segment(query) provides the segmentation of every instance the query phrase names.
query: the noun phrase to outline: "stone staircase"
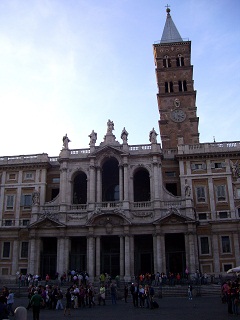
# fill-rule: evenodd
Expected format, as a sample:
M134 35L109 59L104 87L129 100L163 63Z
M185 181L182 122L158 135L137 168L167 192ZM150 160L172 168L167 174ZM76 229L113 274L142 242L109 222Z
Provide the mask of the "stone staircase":
M173 286L165 285L163 286L153 286L155 292L155 296L160 298L169 297L182 297L187 296L187 285L177 285ZM207 285L199 285L197 286L193 285L193 296L221 296L221 284L209 284ZM28 293L27 286L20 286L15 283L5 283L1 285L6 286L14 292L16 297L27 297ZM125 282L120 282L117 292L118 294L118 299L124 299L124 288ZM61 288L63 292L66 292L68 287L73 284L69 282L64 284ZM99 282L95 282L94 285L96 296L99 291ZM110 290L107 286L106 291L106 298L107 300L111 299ZM129 296L131 299L130 287L129 283ZM60 284L55 282L51 284ZM43 285L45 284L45 280L42 284Z

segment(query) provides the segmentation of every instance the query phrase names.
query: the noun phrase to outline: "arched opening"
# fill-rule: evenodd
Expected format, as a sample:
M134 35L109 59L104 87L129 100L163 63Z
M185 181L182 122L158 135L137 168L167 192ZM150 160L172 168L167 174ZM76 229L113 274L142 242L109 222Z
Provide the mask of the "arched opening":
M73 183L73 198L72 200L73 204L86 204L87 202L87 177L85 173L83 172L79 172L75 177Z
M105 162L102 167L102 201L119 201L119 171L118 162L115 158L111 158L106 161Z
M134 175L134 202L149 201L151 200L150 187L150 183L149 172L145 169L141 168L143 169L139 169Z

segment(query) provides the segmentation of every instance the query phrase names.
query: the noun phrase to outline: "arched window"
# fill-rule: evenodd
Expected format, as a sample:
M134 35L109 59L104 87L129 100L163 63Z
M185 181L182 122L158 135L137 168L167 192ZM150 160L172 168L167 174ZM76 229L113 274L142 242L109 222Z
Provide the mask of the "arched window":
M139 169L134 175L134 181L133 179L134 185L134 202L149 201L151 200L150 187L150 181L149 172L145 169Z
M179 91L180 92L188 91L187 90L187 84L186 80L182 81L178 81Z
M163 67L167 68L171 67L171 60L168 56L164 56L163 61Z
M184 65L184 58L180 53L176 59L176 63L177 67L185 66Z
M83 172L79 172L75 177L73 181L73 196L72 200L73 204L86 204L87 202L87 177L85 173Z
M165 82L165 93L168 93L173 92L173 82Z
M114 158L113 157L105 161L105 162L102 167L102 201L109 201L107 202L114 201L119 201L119 165L118 161Z

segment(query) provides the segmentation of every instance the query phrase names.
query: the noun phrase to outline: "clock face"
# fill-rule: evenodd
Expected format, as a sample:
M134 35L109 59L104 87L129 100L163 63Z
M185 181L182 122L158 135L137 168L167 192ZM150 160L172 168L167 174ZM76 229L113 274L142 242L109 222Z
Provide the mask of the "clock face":
M171 119L176 122L181 122L185 120L186 116L185 112L182 110L178 109L171 112Z

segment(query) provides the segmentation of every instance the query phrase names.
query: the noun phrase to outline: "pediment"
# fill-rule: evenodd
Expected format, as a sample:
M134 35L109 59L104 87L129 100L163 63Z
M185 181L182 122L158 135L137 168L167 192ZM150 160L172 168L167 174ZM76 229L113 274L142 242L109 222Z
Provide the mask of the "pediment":
M94 211L89 219L86 224L88 226L105 226L107 230L107 228L114 228L120 226L127 225L131 224L131 223L124 214L124 212L121 208L117 208L112 212L105 212L100 209L102 208L98 208L98 209Z
M95 156L95 157L98 156L105 155L109 156L114 155L122 155L126 154L127 156L127 153L125 152L120 148L116 146L106 145L102 147L101 146L96 149L93 153L91 153L90 157Z
M177 209L170 209L165 216L161 217L161 218L154 222L154 224L162 224L160 225L167 224L181 224L191 222L193 222L194 221L190 218L186 216L181 214Z
M54 219L50 217L44 216L45 217L40 217L37 221L29 225L29 229L34 228L40 229L38 228L51 229L67 227L64 224L59 222L60 221L54 220Z

